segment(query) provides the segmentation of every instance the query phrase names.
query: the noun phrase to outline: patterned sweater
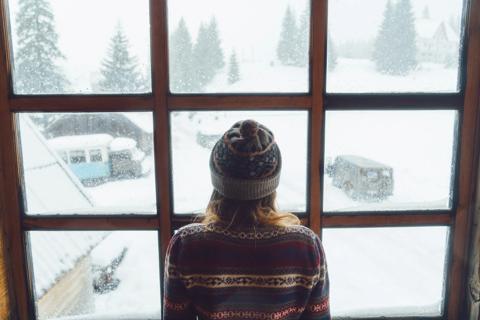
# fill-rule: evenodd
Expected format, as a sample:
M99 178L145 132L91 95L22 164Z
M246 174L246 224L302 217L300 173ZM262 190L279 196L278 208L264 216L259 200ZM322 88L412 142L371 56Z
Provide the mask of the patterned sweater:
M314 232L304 226L275 227L271 226L247 230L227 229L219 224L192 224L182 228L172 237L167 252L165 269L164 320L192 320L196 319L209 320L219 319L234 320L271 320L316 319L321 320L330 319L328 278L324 252L320 241Z

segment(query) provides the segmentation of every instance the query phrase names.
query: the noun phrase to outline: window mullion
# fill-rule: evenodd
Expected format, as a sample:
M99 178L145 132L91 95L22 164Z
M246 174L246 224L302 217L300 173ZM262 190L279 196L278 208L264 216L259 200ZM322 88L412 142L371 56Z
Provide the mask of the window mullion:
M321 229L322 188L321 187L322 182L323 158L323 138L322 140L324 121L324 102L323 95L325 91L326 42L327 28L327 0L313 0L311 5L312 9L311 22L311 39L310 62L311 68L310 77L312 100L310 140L310 153L309 182L310 191L309 195L310 211L310 226L316 233L320 233Z
M247 94L233 95L216 95L178 96L170 96L168 99L168 105L170 109L212 109L217 108L222 110L229 109L298 109L305 109L311 107L311 96L307 95L281 95L277 94L265 95L245 95Z
M450 281L448 287L448 319L458 319L463 318L461 314L462 310L466 307L465 300L466 258L471 215L473 207L473 181L474 159L475 133L478 122L478 114L479 98L478 89L480 86L480 62L478 58L480 55L480 14L480 0L471 0L470 5L469 16L467 28L467 40L468 54L466 64L466 86L464 108L464 113L462 121L460 153L460 169L458 185L459 189L459 201L456 214L452 248L453 252L450 273Z
M131 95L120 96L94 95L75 95L73 96L15 96L10 99L10 109L15 112L83 112L87 111L104 112L135 111L135 112L144 111L152 111L153 97L150 95L139 95L135 96Z
M157 209L159 216L161 257L165 256L167 246L170 238L171 231L170 194L171 196L170 183L170 158L168 108L167 104L168 88L168 57L167 40L168 36L167 27L167 11L166 0L150 0L152 68L152 87L154 99L154 129L155 151Z
M4 218L5 226L4 231L6 232L5 237L8 256L6 258L14 268L10 268L9 282L13 292L10 293L13 315L21 319L27 319L31 318L31 311L33 310L29 296L29 286L27 278L26 256L24 238L21 225L21 211L19 193L19 181L15 142L14 117L9 110L10 75L11 73L9 57L8 42L6 35L8 30L7 25L5 4L2 2L0 6L0 118L0 153L3 170L0 178L2 180L5 203L2 214Z

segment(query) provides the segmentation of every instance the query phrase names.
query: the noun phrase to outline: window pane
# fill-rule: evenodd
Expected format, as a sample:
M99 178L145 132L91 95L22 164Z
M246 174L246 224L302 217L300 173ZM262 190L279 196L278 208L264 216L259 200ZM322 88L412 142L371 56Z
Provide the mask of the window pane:
M329 111L326 115L324 187L324 211L414 210L447 209L451 208L452 187L451 183L454 172L453 150L457 140L457 111Z
M245 119L254 119L271 129L282 153L282 171L277 200L280 209L298 212L306 211L306 171L308 115L306 111L251 111L247 112L227 111L223 112L213 111L211 112L175 112L171 114L174 205L175 213L203 213L208 203L212 190L209 166L209 156L214 145L224 132L230 128L235 122Z
M212 0L201 1L193 0L169 0L168 4L170 73L170 90L175 93L263 92L305 92L309 91L308 78L310 14L309 0L238 0L234 1Z
M13 47L13 70L14 90L16 94L121 93L142 93L151 92L149 4L149 0L85 0L81 1L69 0L8 0L12 35L11 39Z
M371 1L337 0L329 2L329 21L327 88L328 92L360 93L365 92L454 92L458 91L459 54L462 43L462 0L377 0Z
M33 214L156 214L155 177L153 143L153 125L152 114L146 111L136 113L36 113L19 115L21 155L24 179L24 196L26 213Z
M334 316L366 317L385 316L440 316L443 311L445 269L448 227L398 227L392 228L330 229L323 229L323 243L325 248L329 270L331 299L331 309Z
M157 231L117 231L113 232L95 231L33 231L28 233L33 270L33 284L37 318L42 320L53 319L149 319L160 319L160 287L158 241Z

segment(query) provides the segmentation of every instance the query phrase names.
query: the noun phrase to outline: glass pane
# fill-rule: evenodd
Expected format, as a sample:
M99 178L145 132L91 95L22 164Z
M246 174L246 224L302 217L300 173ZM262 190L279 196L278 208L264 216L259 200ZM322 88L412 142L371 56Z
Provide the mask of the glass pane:
M440 111L328 111L326 115L324 186L324 211L363 211L451 209L452 185L455 164L453 151L457 140L457 111Z
M214 145L224 132L230 128L235 122L245 119L254 119L263 124L273 131L275 138L282 153L282 170L280 184L278 189L277 200L280 209L298 212L304 212L306 207L306 192L308 116L307 111L251 111L247 112L233 111L213 111L209 112L175 112L171 114L174 205L175 213L203 213L208 203L212 190L209 166L209 156Z
M215 0L169 0L168 5L170 73L170 90L175 93L271 92L307 92L309 89L308 78L310 14L309 0L237 0L233 1Z
M21 157L23 170L24 194L26 213L32 214L156 214L155 177L153 143L153 125L152 114L148 112L125 113L42 113L22 114L18 116L20 132Z
M388 0L360 1L354 0L337 0L329 2L329 30L328 45L327 92L352 93L375 92L454 92L458 91L459 54L462 43L462 0Z
M100 231L33 231L28 233L33 271L33 284L37 318L41 320L93 319L97 320L108 319L160 319L160 287L158 241L157 231L118 231L112 232Z
M323 242L326 253L330 279L331 305L333 316L341 317L420 316L440 316L443 311L444 290L448 227L398 227L396 228L323 229Z
M151 92L149 0L85 0L81 1L69 0L8 0L12 35L11 39L13 47L13 76L15 94L124 93L140 93Z

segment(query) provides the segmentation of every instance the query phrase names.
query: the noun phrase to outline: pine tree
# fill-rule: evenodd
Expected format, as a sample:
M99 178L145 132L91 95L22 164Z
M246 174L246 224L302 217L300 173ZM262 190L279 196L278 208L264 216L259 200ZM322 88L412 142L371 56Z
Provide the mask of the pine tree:
M215 71L215 73L220 70L225 66L224 57L223 51L221 47L221 42L218 29L217 23L215 17L212 17L208 26L207 30L209 45L209 53L211 64Z
M54 15L47 0L19 0L19 10L16 16L17 42L18 46L15 52L15 66L14 71L15 89L16 93L23 94L55 94L64 93L69 83L60 67L57 65L58 61L65 58L58 46L58 35L55 29Z
M228 83L231 84L238 82L240 80L240 76L239 67L235 51L233 51L230 57L229 69L228 76Z
M305 9L300 17L300 21L297 34L297 43L295 47L297 51L295 55L296 57L296 61L295 65L300 67L304 67L308 65L309 61L309 10Z
M382 73L392 73L393 66L396 62L394 59L392 41L395 36L394 32L395 28L394 13L394 7L392 4L391 0L388 0L383 16L383 20L378 33L375 43L373 55L373 59L376 65L377 70Z
M298 51L297 46L298 32L297 28L294 14L289 5L285 13L282 24L282 28L280 36L280 40L277 47L277 56L280 61L283 65L287 65L291 66L295 65L298 61Z
M401 75L405 75L416 68L417 64L416 32L415 27L415 19L410 0L399 0L394 11L395 13L395 31L396 37L392 39L395 45L393 49L394 57L396 62L393 69L393 74Z
M189 31L183 18L180 19L177 29L171 34L169 45L169 56L170 68L169 72L170 76L170 89L174 92L194 92L192 61L193 45Z
M215 74L210 56L210 43L209 39L208 30L204 23L201 23L198 33L196 42L193 49L193 66L194 86L197 91L202 91L209 82L214 78Z
M330 35L330 33L327 37L327 67L328 71L333 71L337 65L338 56L337 55L337 51L334 43Z
M130 54L128 40L120 24L118 24L111 40L107 55L103 60L101 72L102 78L99 82L100 91L112 93L136 93L145 91L145 79L139 70L137 59Z

